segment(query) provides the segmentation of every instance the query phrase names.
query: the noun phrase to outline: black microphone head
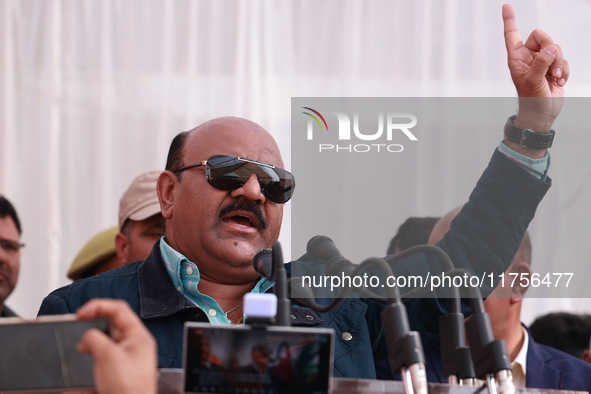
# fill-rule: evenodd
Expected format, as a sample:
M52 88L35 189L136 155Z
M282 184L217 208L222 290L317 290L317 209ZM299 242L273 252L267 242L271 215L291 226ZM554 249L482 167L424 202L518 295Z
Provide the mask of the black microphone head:
M342 257L342 255L332 240L328 237L322 235L318 235L310 239L307 245L307 252L312 255L316 257L327 261L334 257Z
M282 267L283 265L283 255L281 245L279 241L274 241L272 251L273 260L278 267Z
M253 259L253 265L255 270L259 275L268 279L272 281L274 276L273 255L273 249L269 248L265 248L256 253Z
M297 277L290 280L288 284L289 288L290 299L300 305L306 307L316 310L318 310L313 306L316 305L315 300L315 295L313 290L305 284L302 278Z
M358 266L354 264L350 261L342 256L335 256L326 262L326 266L325 271L327 275L332 276L340 276L344 274L348 276L352 276L353 272Z
M313 291L310 287L306 285L302 278L297 277L291 279L288 284L290 290L291 298L299 300L299 301L304 300L314 300L315 296Z

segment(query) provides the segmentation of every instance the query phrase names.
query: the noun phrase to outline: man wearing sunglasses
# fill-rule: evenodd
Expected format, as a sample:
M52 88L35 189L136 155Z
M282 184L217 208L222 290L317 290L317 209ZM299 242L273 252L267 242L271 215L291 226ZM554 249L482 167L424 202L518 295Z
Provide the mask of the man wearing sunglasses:
M118 298L126 300L157 339L159 367L182 367L182 328L185 321L208 321L214 324L242 323L242 297L247 292L261 293L270 290L272 284L256 275L251 260L260 249L270 247L279 235L284 204L291 198L295 185L293 176L284 170L278 147L270 134L253 122L237 118L219 118L179 135L171 143L165 171L159 177L157 187L162 214L166 222L165 236L157 242L147 259L56 290L44 300L39 314L73 313L90 298ZM551 143L550 127L562 107L551 99L563 97L563 89L570 71L559 49L545 33L535 30L524 46L517 30L512 8L506 5L503 14L510 72L520 97L543 98L541 102L521 101L518 116L508 121L504 143L497 150L471 198L456 220L463 225L454 227L452 236L445 238L442 245L449 253L470 265L470 255L480 256L474 271L490 270L489 263L502 273L508 265L539 202L550 185L546 175L548 163L546 149ZM348 299L336 310L320 316L304 308L292 309L293 324L329 326L335 329L337 340L335 347L334 376L375 378L374 359L383 359L385 351L379 314L382 307L368 300ZM408 310L413 327L431 324L441 312L438 304L434 307L416 303Z
M273 284L259 277L253 268L252 258L260 249L269 247L278 238L283 216L283 204L291 198L295 187L294 177L284 169L278 146L272 136L260 126L248 120L230 117L211 120L188 132L180 133L171 143L165 171L158 178L157 189L162 214L165 220L165 236L155 244L150 256L143 262L136 262L115 270L71 284L50 294L43 302L39 314L73 313L90 298L124 298L144 321L159 343L159 367L181 367L182 328L185 321L209 321L215 324L241 323L243 318L242 299L246 292L267 292ZM304 314L295 321L313 323Z

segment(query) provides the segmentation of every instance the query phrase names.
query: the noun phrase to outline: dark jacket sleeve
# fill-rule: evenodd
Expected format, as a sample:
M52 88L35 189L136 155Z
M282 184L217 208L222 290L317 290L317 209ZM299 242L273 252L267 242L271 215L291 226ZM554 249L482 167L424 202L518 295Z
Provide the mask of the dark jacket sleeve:
M484 298L490 293L511 262L530 222L533 218L538 205L552 183L549 178L540 180L496 150L487 168L479 180L468 201L452 222L450 230L437 245L448 254L455 267L465 269L477 277L480 289ZM423 283L427 286L435 282L433 276L442 276L442 267L438 258L431 254L419 254L406 259L392 267L395 274L404 276L421 275L429 280Z
M451 225L450 230L438 244L450 256L456 267L464 268L478 276L492 274L497 279L509 266L534 215L538 205L551 185L551 179L540 180L496 150L489 165L478 182L469 199ZM486 281L482 289L485 296L491 291L490 281Z
M497 284L500 277L510 264L531 221L539 204L551 185L551 179L540 180L496 150L488 166L479 180L468 201L452 223L449 231L437 245L449 255L455 267L465 269L478 278L482 296L487 297ZM438 316L448 312L447 299L411 299L406 302L411 328L420 332L424 340L438 333ZM421 271L421 275L442 275L439 262L432 256L417 256L406 260L394 269L398 275L411 275ZM468 301L464 300L462 304L462 310L466 316L471 313ZM424 297L434 297L431 292Z

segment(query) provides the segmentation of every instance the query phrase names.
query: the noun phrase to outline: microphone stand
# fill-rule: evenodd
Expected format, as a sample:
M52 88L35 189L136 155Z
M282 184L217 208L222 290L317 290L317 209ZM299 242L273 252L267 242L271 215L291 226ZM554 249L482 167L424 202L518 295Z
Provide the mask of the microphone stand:
M259 275L275 282L274 293L277 298L277 305L275 319L275 324L279 326L291 326L290 312L291 308L291 302L288 296L288 292L287 277L285 267L283 263L283 256L281 246L279 241L274 241L272 249L267 248L259 250L253 259L253 263L255 270Z
M457 372L461 379L465 379L467 383L474 380L471 376L486 376L488 389L491 394L497 394L497 385L499 393L512 394L516 391L512 378L510 361L505 342L501 340L495 340L493 335L489 316L485 311L481 294L476 288L468 286L467 289L470 294L470 301L474 316L465 323L468 336L470 355L466 353L461 336L455 338L458 342L453 344L459 364ZM439 256L439 260L444 267L446 275L472 274L463 269L455 269L448 255L440 248L428 245L420 245L408 249L396 255L387 257L387 262L396 263L409 256L418 252L427 252L434 253ZM460 298L458 288L452 286L450 290L455 300L451 305L452 309L452 316L447 319L456 319L453 325L461 327L460 315L463 321L463 316L460 312L459 302ZM411 295L415 296L423 292L423 289L416 289L404 294L405 297ZM471 355L473 362L474 375L468 360ZM447 349L442 348L442 360ZM445 368L443 361L441 368Z
M493 334L489 316L485 312L482 300L479 296L478 298L470 298L473 311L473 316L465 323L472 357L474 361L474 365L477 376L486 376L488 389L491 394L514 394L516 390L513 380L511 370L511 365L505 341L503 340L495 340Z
M291 326L290 312L291 308L291 302L288 296L287 276L283 260L282 250L279 241L275 241L273 245L273 261L275 284L275 292L278 304L277 307L276 324L279 326Z
M462 325L463 317L460 307L460 297L458 288L451 286L452 295L450 324L455 327L454 341L452 345L455 355L458 359L457 373L462 382L471 383L475 376L486 376L490 394L497 394L497 381L500 393L509 394L515 393L515 387L512 380L509 358L505 343L501 340L494 340L490 321L484 309L480 292L476 288L468 287L474 316L466 325L470 342L475 344L470 349L470 354L464 345ZM311 239L308 245L308 253L328 261L326 271L330 272L332 268L340 268L352 276L357 275L370 265L376 265L387 275L393 275L389 265L384 263L395 264L412 255L419 253L433 253L437 255L447 275L472 274L463 269L455 269L448 255L440 248L428 245L415 246L395 255L380 259L367 259L351 272L351 263L342 256L332 241L328 237L318 236ZM386 316L382 315L389 354L398 355L402 345L389 345L400 341L400 332L409 332L408 319L404 306L400 301L400 293L398 288L394 287L394 295L388 293L388 304ZM383 298L366 289L355 289L361 294L383 302ZM423 287L404 293L404 297L415 297L425 292ZM307 289L308 293L302 295L309 300L305 303L314 309L317 305L312 299L311 290ZM399 360L395 357L389 356L393 372L398 372ZM338 301L334 301L320 308L319 311L327 311L334 307ZM408 381L409 370L400 370L404 381ZM337 297L345 297L351 289L343 288ZM408 338L408 344L417 340ZM472 365L471 356L475 360ZM387 291L393 289L387 286ZM324 244L325 248L318 246ZM450 383L454 381L452 376ZM395 299L396 303L391 302Z
M420 336L417 332L410 331L406 308L401 300L399 288L395 286L386 288L388 306L384 310L381 315L389 357L390 365L393 372L401 374L405 392L409 394L428 394L424 356ZM383 258L368 258L351 271L353 264L342 256L330 238L322 236L318 236L311 239L308 244L308 252L328 260L326 268L327 274L336 270L345 271L352 276L356 276L372 267L378 268L386 277L393 276L393 271ZM383 296L378 295L364 288L359 288L359 293L374 298L383 299ZM336 299L344 297L352 289L343 288ZM338 301L333 301L329 305L319 308L323 311L330 310ZM311 298L307 304L314 309L318 306Z

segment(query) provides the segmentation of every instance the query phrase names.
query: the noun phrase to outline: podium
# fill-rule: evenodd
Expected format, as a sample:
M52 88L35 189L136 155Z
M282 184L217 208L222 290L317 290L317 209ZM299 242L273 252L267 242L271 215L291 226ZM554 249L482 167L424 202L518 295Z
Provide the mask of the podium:
M379 394L383 393L398 394L405 394L402 381L394 381L342 378L332 378L332 393L339 394ZM180 394L184 393L183 389L184 381L184 371L181 369L162 369L159 371L158 388L159 394ZM487 388L483 386L453 386L446 384L429 383L429 393L434 394L488 394ZM541 389L533 389L528 388L516 390L519 393L546 393L550 394L555 393L589 393L586 391L572 391Z

